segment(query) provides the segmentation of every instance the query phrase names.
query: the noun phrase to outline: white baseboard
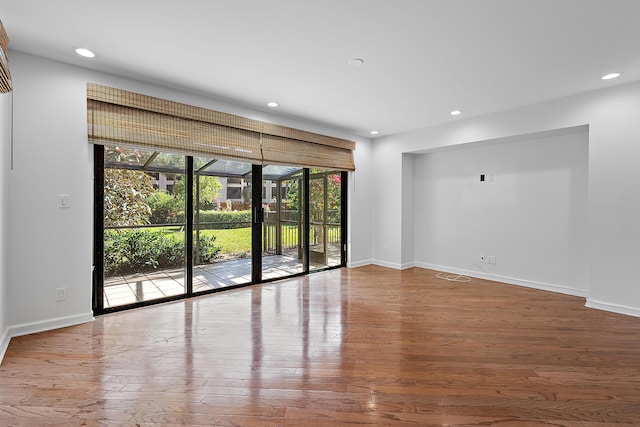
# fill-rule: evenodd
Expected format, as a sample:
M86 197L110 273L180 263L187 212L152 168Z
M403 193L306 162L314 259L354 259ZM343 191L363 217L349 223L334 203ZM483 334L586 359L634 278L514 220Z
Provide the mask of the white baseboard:
M93 313L89 312L89 313L51 319L43 321L22 324L9 327L8 334L10 337L14 337L57 329L89 322L94 321Z
M371 263L372 264L380 266L394 269L403 270L417 266L413 263L414 262L401 264L396 263L392 263L384 261L378 260L372 260Z
M393 263L385 261L379 260L372 260L372 264L384 267L401 270L402 269L402 265L397 263Z
M585 306L591 308L612 312L620 314L628 315L636 317L640 317L640 309L631 307L597 301L592 299L587 298Z
M352 262L348 262L347 264L347 268L355 268L373 264L373 261L369 259L369 260L358 261Z
M2 334L2 336L0 342L0 363L1 363L3 359L10 342L11 338L8 329L5 329Z
M38 322L27 323L19 325L11 326L5 331L0 342L0 364L1 364L7 349L10 343L11 338L34 333L42 332L75 325L89 322L94 320L93 313L90 312L85 314L56 318Z
M509 284L559 293L586 298L587 296L587 291L585 290L558 285L521 279L492 274L477 271L461 269L425 263L416 263L417 267L433 270L459 274L467 276Z

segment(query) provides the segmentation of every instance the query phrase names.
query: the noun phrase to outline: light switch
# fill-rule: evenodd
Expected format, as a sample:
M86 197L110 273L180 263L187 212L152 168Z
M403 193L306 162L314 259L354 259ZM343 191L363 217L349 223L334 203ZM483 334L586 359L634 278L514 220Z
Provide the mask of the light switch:
M59 207L62 208L70 208L70 195L60 195L59 198Z

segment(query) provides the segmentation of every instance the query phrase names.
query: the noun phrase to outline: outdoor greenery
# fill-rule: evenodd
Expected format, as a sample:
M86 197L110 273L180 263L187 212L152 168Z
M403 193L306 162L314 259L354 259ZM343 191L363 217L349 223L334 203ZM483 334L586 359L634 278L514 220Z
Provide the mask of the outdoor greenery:
M250 210L240 211L221 211L209 210L207 211L200 211L199 216L199 222L202 228L228 229L243 228L249 226L252 220L252 215ZM184 219L184 213L180 212L179 219Z
M323 222L324 208L325 194L324 177L315 177L312 175L322 173L321 169L311 169L312 177L309 184L310 198L310 218L311 222ZM327 222L336 223L340 223L341 191L341 175L337 173L327 175L327 184L326 188L327 198ZM299 182L296 178L289 181L289 189L287 195L287 199L284 204L286 209L297 209L299 196Z
M124 230L105 230L105 276L111 276L117 274L151 271L157 269L178 267L184 265L184 233L179 233L148 229L128 229ZM218 254L220 250L215 244L216 236L201 234L199 241L199 254L201 262L211 262Z
M151 215L151 209L147 201L154 191L151 178L148 174L140 171L121 169L106 169L104 177L105 184L104 201L105 225L110 226L141 225L148 223L149 216Z
M213 176L200 175L195 177L196 181L194 184L194 193L196 188L196 184L198 185L199 197L199 201L201 209L213 209L217 206L216 202L218 199L222 185L217 177ZM180 179L174 187L174 192L180 205L183 206L184 202L185 185L184 180ZM195 201L196 194L194 194L194 199Z
M167 268L179 267L184 265L185 181L180 173L170 177L174 182L170 192L154 188L154 178L151 172L138 170L107 167L104 174L105 182L104 208L106 229L104 234L105 274L109 276ZM198 242L193 242L198 251L195 258L201 263L208 263L221 256L249 256L251 252L251 230L252 214L251 210L234 211L232 202L218 200L222 185L216 176L196 176L199 189L198 193L200 210L196 219L200 227ZM310 219L312 223L340 223L341 174L323 175L321 170L311 170L310 193ZM152 152L115 147L106 148L105 161L131 165L144 164L150 159L166 166L184 167L184 157L167 154L161 154L152 159ZM282 205L281 220L298 221L299 180L294 178L287 181L289 188ZM298 241L298 226L295 222L291 224L283 224L283 245L296 246ZM323 241L324 228L312 225L309 235L310 241L317 243ZM275 232L263 230L266 248L275 248ZM276 213L270 211L270 204L265 204L267 221ZM144 228L135 228L139 226L164 224L168 226Z
M184 221L185 191L184 179L179 175L175 175L172 194L154 189L152 176L145 171L115 168L105 168L105 185L104 206L106 230L104 234L105 256L105 272L106 276L182 266L184 262L184 233L164 228L144 229L120 228L151 224L169 224ZM117 147L106 147L105 160L133 164L141 164L151 155L146 151ZM222 186L216 177L199 176L200 203L212 208ZM202 233L196 245L200 262L211 262L220 252L219 246L215 244L216 236ZM160 154L155 160L165 165L179 166L185 157L168 154Z
M146 200L151 212L147 222L154 224L170 224L180 222L178 218L181 210L175 197L163 191L154 191Z
M324 177L320 178L312 178L309 185L310 197L310 222L322 222L325 220L329 222L339 222L341 201L341 177L338 173L326 176L326 189L325 191ZM327 202L326 210L330 218L324 218L325 210L325 192L326 190Z
M242 257L251 255L251 227L243 227L245 228L228 229L206 230L200 231L200 236L211 236L215 237L216 242L220 250L220 255L225 254L235 254Z

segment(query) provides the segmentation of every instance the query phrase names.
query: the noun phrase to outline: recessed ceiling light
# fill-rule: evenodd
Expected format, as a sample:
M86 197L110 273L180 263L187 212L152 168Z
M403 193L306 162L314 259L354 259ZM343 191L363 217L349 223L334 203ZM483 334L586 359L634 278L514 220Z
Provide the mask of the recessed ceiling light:
M360 58L354 58L348 61L348 65L352 67L358 67L363 65L364 64L364 60Z
M271 101L273 102L268 102L267 105L269 107L274 108L279 106L280 105L276 102Z
M373 135L378 135L379 133L379 131L375 130L370 131L370 134Z
M615 72L604 75L600 78L603 80L607 80L614 79L621 76L623 74L620 72Z
M450 115L455 116L459 115L463 112L459 110L454 110L450 112Z
M90 50L86 48L84 48L78 47L80 48L75 48L75 51L78 55L89 58L93 58L97 55Z

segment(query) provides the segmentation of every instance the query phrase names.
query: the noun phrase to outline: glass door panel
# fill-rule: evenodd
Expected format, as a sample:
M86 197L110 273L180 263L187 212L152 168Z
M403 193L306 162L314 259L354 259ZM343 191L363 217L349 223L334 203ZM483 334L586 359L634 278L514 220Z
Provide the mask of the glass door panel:
M310 217L309 244L309 252L310 270L314 270L341 265L341 253L342 237L341 214L342 205L341 196L342 192L340 172L335 172L318 169L313 169L310 174L309 191L309 213Z
M251 233L252 221L252 181L250 177L251 164L224 160L194 158L194 183L193 268L192 272L194 293L251 283L252 279L252 237Z
M264 220L262 226L262 280L268 280L303 273L304 269L303 256L304 251L302 206L304 199L302 192L302 181L303 177L301 168L269 165L263 168L262 192L262 208L264 212Z
M142 150L114 147L105 147L104 192L104 231L103 235L104 249L104 273L103 304L105 309L141 303L185 294L185 270L184 173L170 173L168 167L155 170L150 167L156 157L167 165L171 163L176 171L184 170L184 157L163 153L152 153Z
M342 247L343 239L342 216L343 202L342 197L343 193L342 182L342 174L339 172L334 172L327 175L327 198L326 233L327 255L327 267L334 267L342 265Z

